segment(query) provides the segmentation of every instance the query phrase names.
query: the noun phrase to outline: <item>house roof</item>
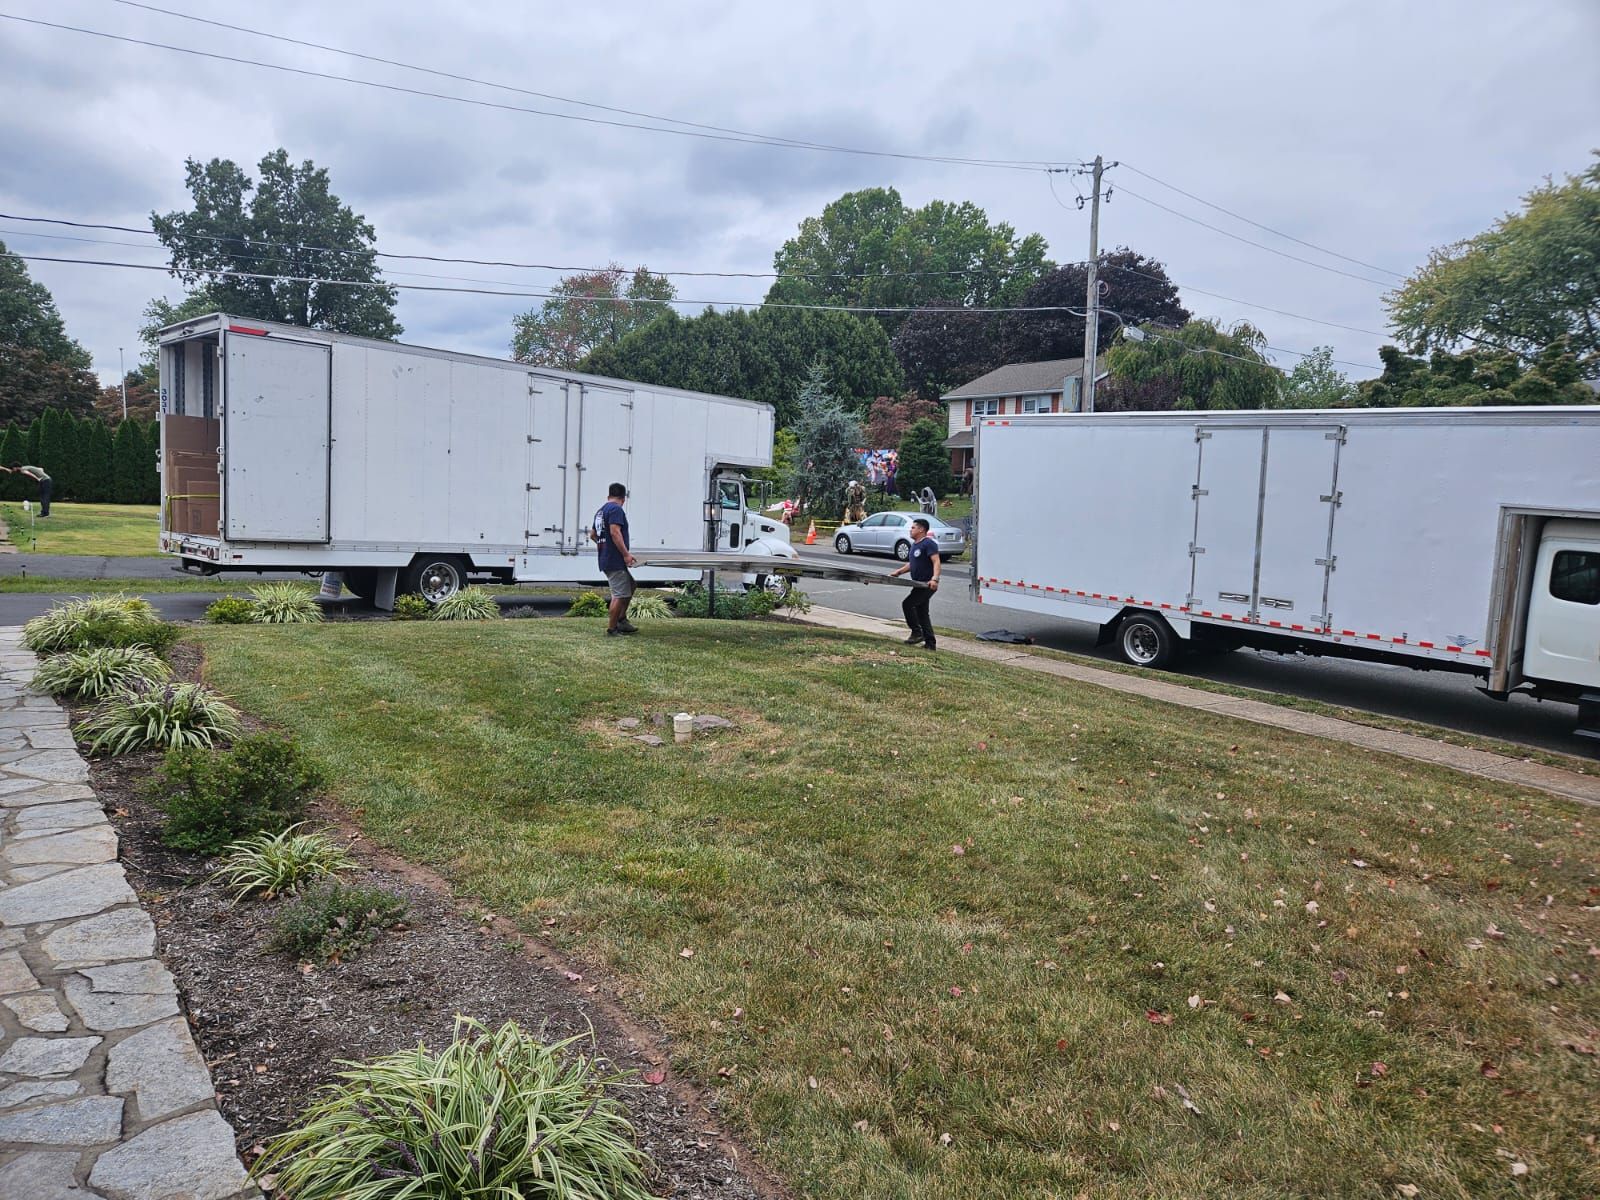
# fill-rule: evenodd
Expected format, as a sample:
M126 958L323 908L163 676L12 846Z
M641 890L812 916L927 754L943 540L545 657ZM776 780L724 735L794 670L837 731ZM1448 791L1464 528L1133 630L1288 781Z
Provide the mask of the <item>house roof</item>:
M973 449L975 444L973 428L966 428L947 438L944 443L945 448L953 450L962 449Z
M1034 394L1061 390L1064 379L1081 375L1083 368L1083 357L1038 362L1006 364L943 395L941 400L953 400ZM1102 377L1105 370L1103 357L1097 360L1097 378Z

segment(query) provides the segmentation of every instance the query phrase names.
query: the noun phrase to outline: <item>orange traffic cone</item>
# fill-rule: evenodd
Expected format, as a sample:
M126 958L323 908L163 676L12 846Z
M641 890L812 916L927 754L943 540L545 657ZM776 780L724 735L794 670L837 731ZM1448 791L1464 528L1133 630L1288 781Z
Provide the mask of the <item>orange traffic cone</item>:
M817 536L816 524L813 518L809 525L808 531L805 538L804 544L809 545L807 546L816 544Z

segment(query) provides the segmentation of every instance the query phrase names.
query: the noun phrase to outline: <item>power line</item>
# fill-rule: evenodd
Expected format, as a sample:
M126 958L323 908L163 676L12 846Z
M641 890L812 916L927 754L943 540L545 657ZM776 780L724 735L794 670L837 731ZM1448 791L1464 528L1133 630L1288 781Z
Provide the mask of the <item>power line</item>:
M184 239L241 244L245 249L278 248L334 254L368 254L389 259L579 273L595 273L609 268L401 253L343 247L326 247L199 233L176 232L174 236ZM668 270L652 271L652 274L673 277L779 279L882 279L976 275L1002 278L1023 269L993 270L985 268L950 268L932 271L834 273ZM147 236L161 236L149 228L0 213L0 219L67 226L75 228L143 234Z
M547 291L495 290L480 288L450 287L227 270L206 269L195 273L230 278L385 289L467 294L611 304L647 304L725 308L766 308L874 314L881 313L911 314L921 310L913 307L830 305L781 302L674 298L670 299L559 295ZM44 262L164 272L171 273L173 268L162 265L38 255L24 255L6 251L1 257L30 262ZM1084 309L1067 306L1031 306L1027 307L964 307L954 311L981 313L1061 312L1084 315Z
M1341 260L1402 279L1406 277L1400 272L1343 254L1254 220L1241 214L1205 199L1157 177L1123 160L1121 166L1157 184L1226 215L1279 237Z
M876 153L805 140L680 119L649 112L604 104L475 77L256 29L131 0L112 0L124 6L293 45L342 55L378 64L522 95L628 116L795 148L844 153ZM937 161L959 161L965 164L1022 168L1037 168L1055 164L1053 160L941 159Z
M1125 194L1180 218L1243 243L1326 272L1363 282L1378 287L1386 288L1392 286L1383 281L1373 279L1295 255L1272 246L1249 239L1219 226L1210 223L1137 193L1123 184L1118 184L1116 189Z
M1100 266L1102 271L1116 270L1159 282L1170 282L1175 287L1194 293L1311 323L1381 338L1390 337L1387 333L1325 320L1286 310L1218 293L1120 264L1104 263Z
M346 83L384 91L463 104L471 106L589 124L739 144L852 155L1016 171L1038 171L1040 164L1006 160L931 155L809 143L762 136L750 137L693 128L678 128L534 108L451 94L219 53L0 12L1 19L213 60L335 82Z

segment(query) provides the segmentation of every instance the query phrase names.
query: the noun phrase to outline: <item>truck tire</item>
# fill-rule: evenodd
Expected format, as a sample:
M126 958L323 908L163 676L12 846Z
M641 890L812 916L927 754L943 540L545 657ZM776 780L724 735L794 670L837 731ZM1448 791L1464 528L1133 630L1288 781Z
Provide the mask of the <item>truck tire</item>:
M1180 642L1166 621L1156 614L1141 612L1133 612L1124 617L1118 624L1115 635L1116 648L1120 657L1129 664L1156 669L1164 669L1173 663L1179 653Z
M911 546L910 542L903 539L896 542L894 549L894 557L901 562L909 562Z
M432 604L437 604L465 587L467 582L467 563L456 555L420 554L415 557L407 568L401 573L398 591L402 594L418 593Z

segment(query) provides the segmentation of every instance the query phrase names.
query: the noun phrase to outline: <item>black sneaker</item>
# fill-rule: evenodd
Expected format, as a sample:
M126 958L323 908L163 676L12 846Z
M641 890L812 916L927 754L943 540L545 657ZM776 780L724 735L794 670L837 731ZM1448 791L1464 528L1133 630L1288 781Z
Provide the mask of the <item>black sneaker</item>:
M921 635L913 634L904 639L903 644L910 645L915 645L923 643L925 639Z
M624 618L616 627L622 634L633 634L639 631L637 627Z
M923 642L923 647L931 652L936 649L936 643L934 639L928 639Z
M617 637L623 635L623 631L619 628L610 628L608 627L605 632L605 636L610 637Z

